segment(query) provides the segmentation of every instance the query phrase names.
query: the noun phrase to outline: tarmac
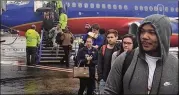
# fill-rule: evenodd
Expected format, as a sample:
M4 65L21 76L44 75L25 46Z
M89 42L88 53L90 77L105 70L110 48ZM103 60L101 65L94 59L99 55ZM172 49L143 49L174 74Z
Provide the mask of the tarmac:
M73 71L72 67L67 69L62 63L60 67L59 64L55 64L47 66L40 65L32 66L28 66L24 64L1 64L1 94L64 94L77 94L79 87L79 79L75 78L73 78Z

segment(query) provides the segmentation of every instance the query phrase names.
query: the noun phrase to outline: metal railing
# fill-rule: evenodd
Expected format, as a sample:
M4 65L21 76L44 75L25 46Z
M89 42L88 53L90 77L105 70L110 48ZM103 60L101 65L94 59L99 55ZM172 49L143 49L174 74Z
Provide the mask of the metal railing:
M43 35L43 29L41 32L41 38L39 48L38 54L39 52L38 57L39 55L38 59L38 63L40 63L42 51L42 47Z

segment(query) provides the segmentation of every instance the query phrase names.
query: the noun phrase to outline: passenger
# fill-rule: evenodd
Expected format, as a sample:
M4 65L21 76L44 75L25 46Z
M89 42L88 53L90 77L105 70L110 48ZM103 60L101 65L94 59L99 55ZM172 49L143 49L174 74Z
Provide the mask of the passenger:
M106 34L106 30L103 28L102 27L99 31L100 35L104 38L103 45L107 43L105 37L106 37L105 32Z
M99 30L100 30L100 26L97 24L93 24L91 28L92 30L92 32L88 32L88 34L85 34L89 36L86 36L82 39L85 41L87 37L92 37L94 41L93 46L94 48L101 49L99 48L103 45L105 37L104 39L102 35L100 35Z
M98 67L97 65L98 69L97 67L98 75L98 81L100 81L100 90L102 90L107 79L109 71L110 71L111 67L111 60L113 52L114 52L120 49L120 46L117 45L118 33L118 31L113 29L109 29L107 32L107 44L103 45L100 50L98 56Z
M125 51L125 52L130 51L136 48L137 46L135 35L131 34L127 34L122 37L122 42L120 50L117 51L113 53L111 62L111 66L112 66L114 61L121 53Z
M49 37L48 39L49 31L53 28L54 24L53 26L53 21L50 17L49 14L45 14L45 17L42 24L42 28L44 31L44 38L47 42L46 46L48 46L49 42Z
M85 23L85 29L86 33L91 32L92 31L91 26L91 25L87 23L86 25Z
M65 55L63 59L62 59L60 63L62 63L63 65L65 59L66 68L67 67L69 67L69 58L70 50L72 49L72 45L74 38L73 34L69 31L68 27L66 27L66 28L62 36L61 35L61 40L63 40L62 45Z
M58 33L61 33L62 35L62 28L61 30L60 25L56 25L58 26L53 28L49 31L49 37L52 41L53 45L53 49L56 48L57 50L58 43L56 41L56 37Z
M64 9L63 9L61 13L59 15L59 24L61 25L61 29L64 31L67 26L68 16L65 14Z
M26 40L26 51L27 65L35 65L36 64L36 60L35 60L37 56L36 53L37 55L37 47L39 46L40 42L40 37L38 33L35 29L36 29L36 26L34 25L32 25L30 30L29 28L25 34Z
M137 36L138 44L139 48L136 48L131 62L124 76L122 76L122 70L123 60L121 60L125 58L125 52L120 55L115 61L111 70L108 77L104 91L104 94L112 95L127 94L145 94L156 95L156 94L160 95L164 94L169 95L177 95L179 94L178 85L178 60L174 55L169 53L170 43L170 37L172 33L170 22L169 18L163 15L156 14L148 16L144 19L138 29Z
M86 25L85 23L85 31L87 33L83 35L82 38L83 41L80 43L79 44L79 49L83 47L84 47L84 43L86 42L86 38L88 37L88 32L89 32L93 31L91 29L91 25L87 23Z
M94 90L95 78L95 67L97 64L98 52L96 48L92 47L93 41L93 39L91 38L87 38L87 40L85 44L85 47L81 48L78 52L77 57L78 65L80 64L81 67L84 67L84 65L89 67L89 69L90 77L88 78L80 78L80 88L78 92L78 95L83 95L83 93L87 86L87 95L92 95L92 94Z

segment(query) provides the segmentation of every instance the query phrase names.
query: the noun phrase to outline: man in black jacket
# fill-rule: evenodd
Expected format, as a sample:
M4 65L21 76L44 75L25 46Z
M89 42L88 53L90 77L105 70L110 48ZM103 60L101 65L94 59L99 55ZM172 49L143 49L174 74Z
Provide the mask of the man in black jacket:
M105 83L104 83L107 79L109 72L111 68L111 61L113 52L114 52L120 49L119 47L121 46L117 44L118 35L118 31L113 29L111 29L107 31L107 44L103 45L100 50L98 56L98 70L97 68L98 74L98 81L100 81L100 90L102 90Z
M50 17L48 13L44 15L46 16L45 17L42 24L42 28L44 31L44 36L46 41L49 41L48 34L49 36L49 32L53 27L53 21Z

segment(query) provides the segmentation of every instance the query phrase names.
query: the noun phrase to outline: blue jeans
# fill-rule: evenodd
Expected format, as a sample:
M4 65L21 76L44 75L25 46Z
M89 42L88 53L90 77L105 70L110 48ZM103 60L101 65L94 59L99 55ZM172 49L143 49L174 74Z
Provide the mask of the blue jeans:
M101 81L100 79L99 86L100 93L101 95L104 89L105 85L106 82L102 79Z

